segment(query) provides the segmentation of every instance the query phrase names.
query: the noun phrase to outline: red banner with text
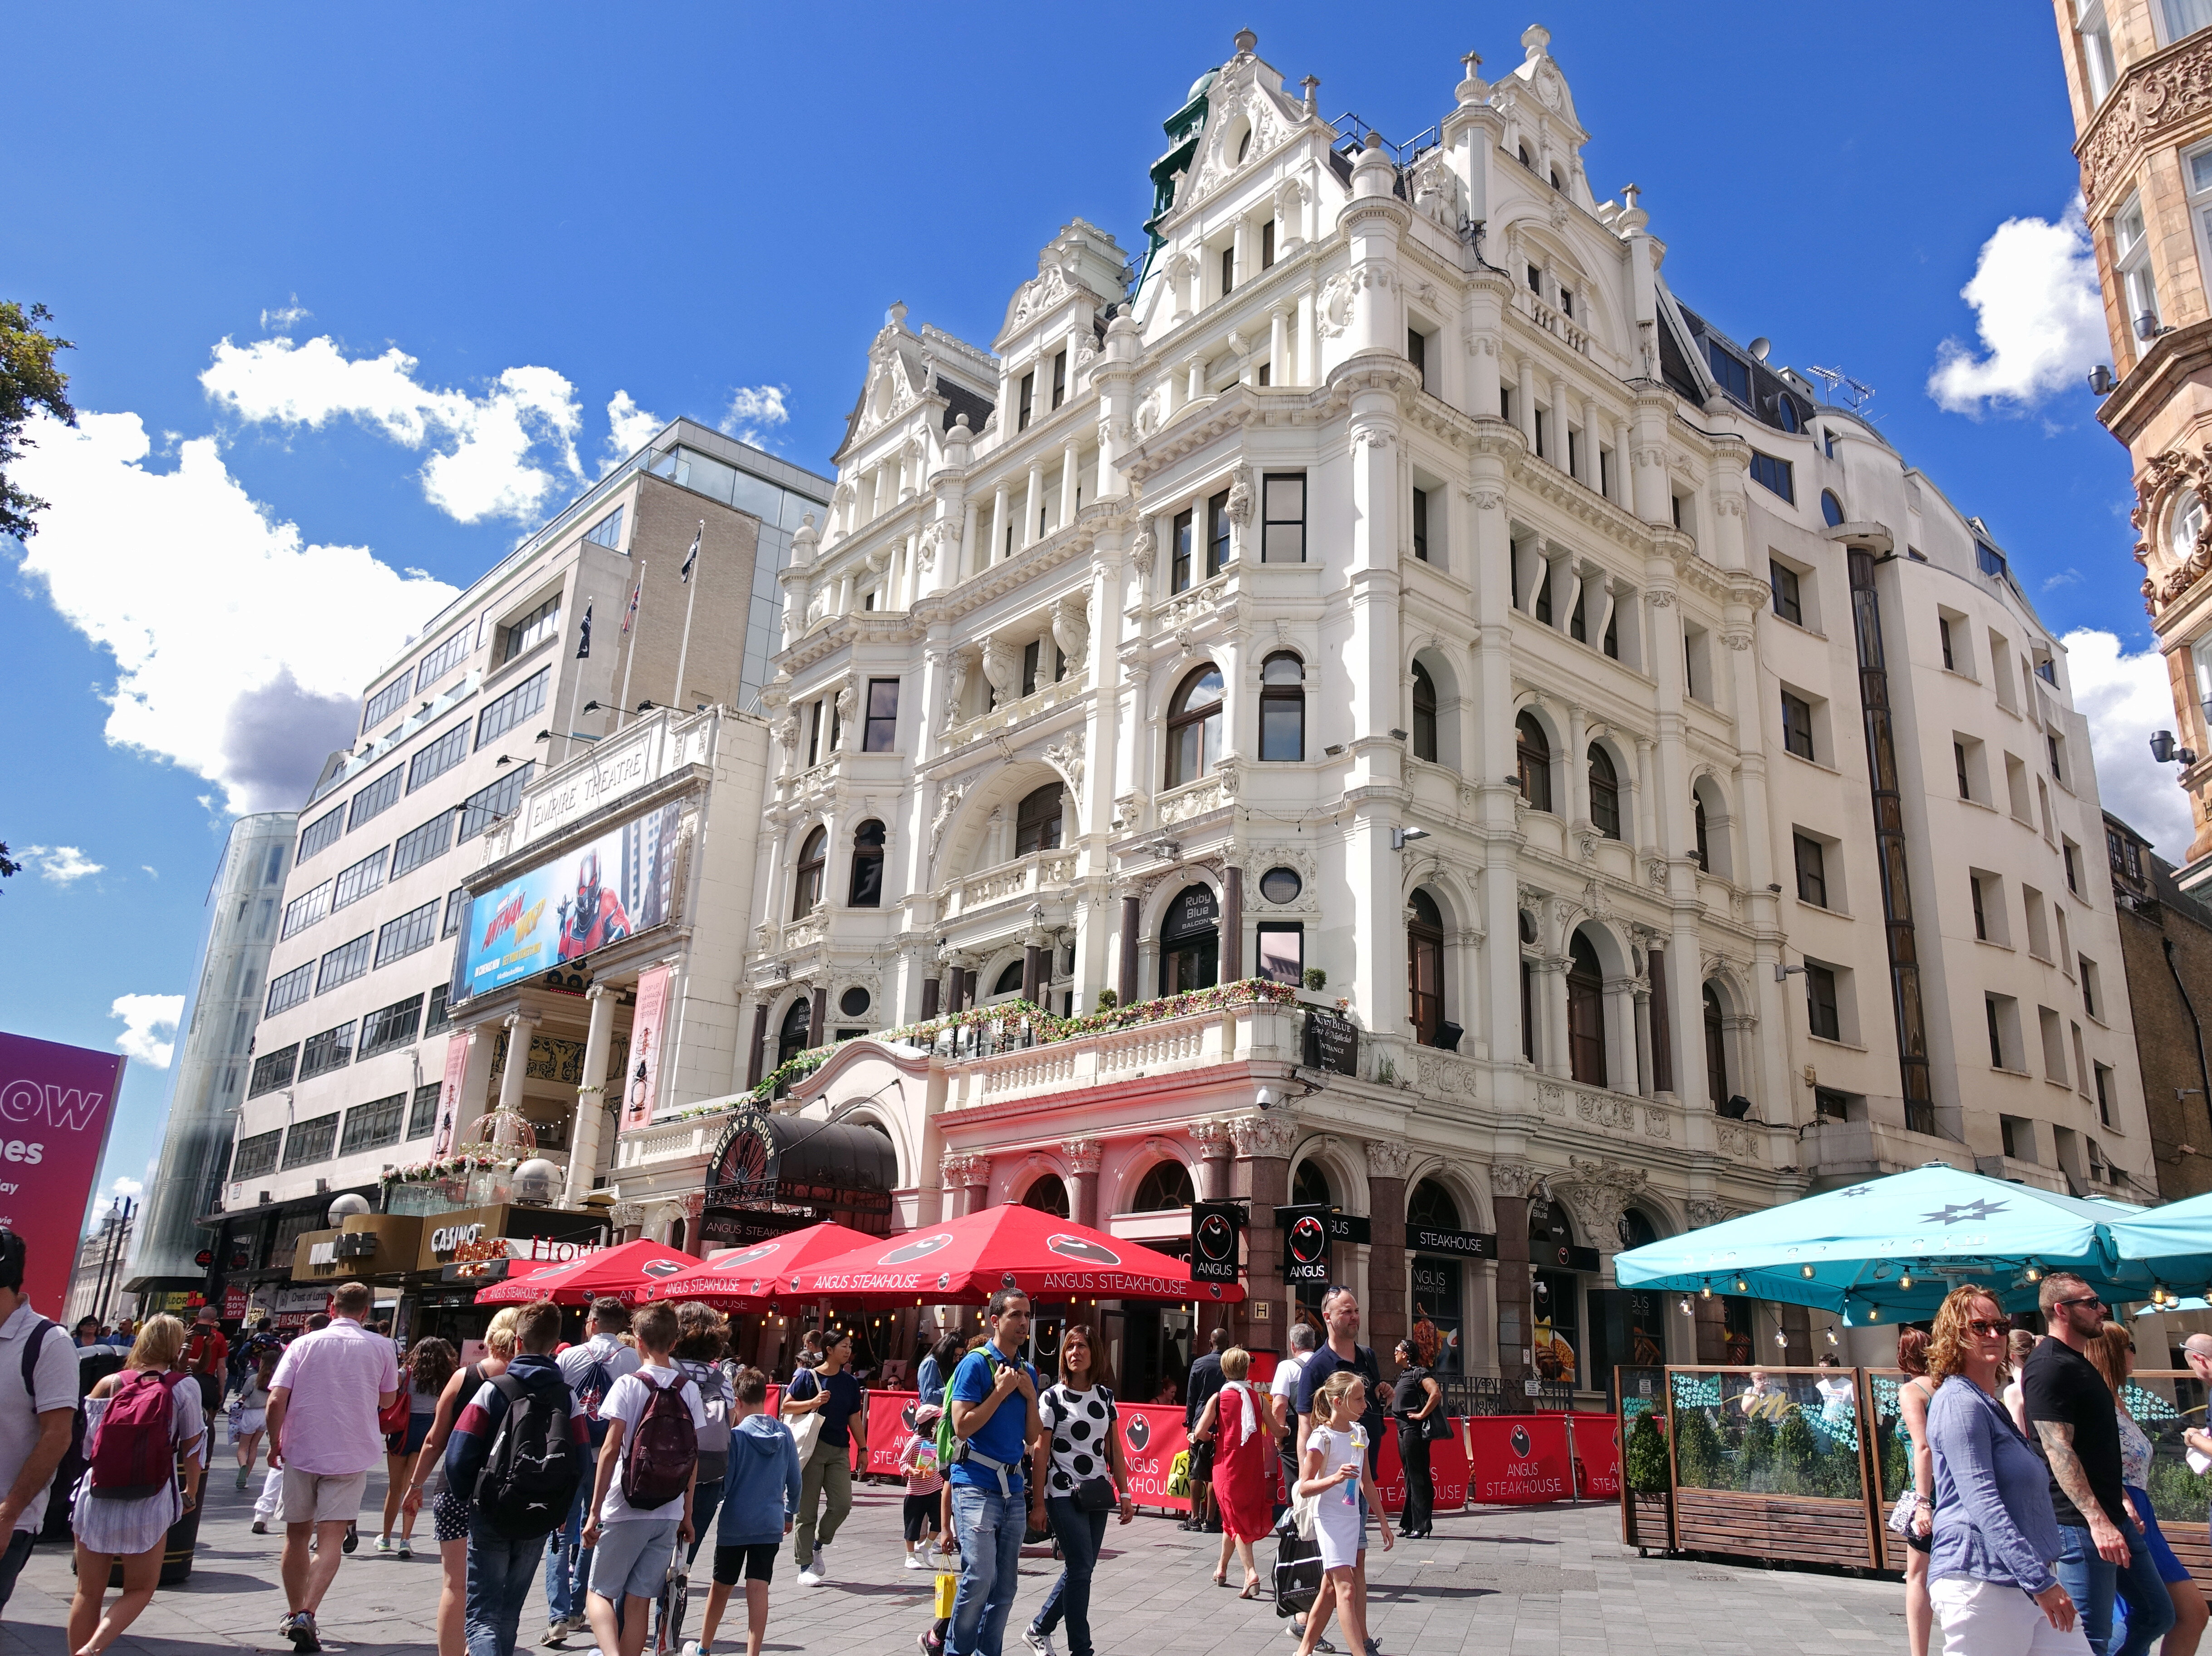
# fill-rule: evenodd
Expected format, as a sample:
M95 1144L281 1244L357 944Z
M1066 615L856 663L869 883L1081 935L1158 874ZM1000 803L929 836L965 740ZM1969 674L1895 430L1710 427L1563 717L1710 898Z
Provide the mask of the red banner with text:
M664 1023L667 1021L672 971L665 965L654 965L641 972L637 981L627 1075L622 1079L622 1125L626 1129L641 1126L652 1118L657 1089Z
M120 1054L0 1033L0 1222L28 1242L21 1292L40 1314L58 1320L64 1317L78 1239L84 1230L126 1063Z
M468 1061L474 1036L470 1031L455 1029L447 1039L433 1154L437 1159L449 1155L459 1141Z
M1189 1447L1181 1407L1139 1405L1117 1402L1120 1432L1131 1495L1138 1507L1185 1511L1189 1509L1189 1498L1169 1495L1168 1487L1176 1456Z
M1619 1419L1613 1415L1580 1411L1571 1416L1571 1440L1577 1495L1586 1499L1618 1499L1621 1488L1621 1462Z
M1572 1499L1574 1484L1566 1416L1556 1414L1471 1417L1462 1423L1471 1470L1468 1498L1478 1504L1539 1504Z
M1436 1511L1461 1509L1467 1503L1468 1467L1457 1420L1453 1422L1451 1437L1431 1442L1429 1456ZM1384 1431L1376 1479L1386 1512L1396 1514L1403 1509L1406 1495L1405 1478L1399 1451L1395 1421Z

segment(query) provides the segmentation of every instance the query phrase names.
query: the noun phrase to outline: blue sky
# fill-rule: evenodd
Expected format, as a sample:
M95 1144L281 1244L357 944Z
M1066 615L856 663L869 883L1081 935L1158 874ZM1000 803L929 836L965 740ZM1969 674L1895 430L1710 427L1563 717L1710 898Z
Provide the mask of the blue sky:
M27 555L0 544L0 606L14 716L0 723L0 839L41 849L0 899L0 1027L137 1053L105 1178L137 1178L157 1146L167 1087L158 999L184 993L227 809L288 797L321 758L336 709L425 615L605 465L617 423L684 414L750 433L799 465L826 466L885 305L987 344L1044 241L1079 215L1138 248L1162 120L1245 25L1289 81L1317 74L1326 116L1349 110L1401 140L1446 113L1467 49L1497 75L1520 60L1521 13L1190 5L1103 15L1070 9L386 6L14 9L15 78L0 295L53 307L85 431L44 446L25 479L56 505ZM2065 215L2078 185L2052 17L2039 5L1699 6L1695 33L1668 33L1648 6L1582 3L1540 11L1591 138L1585 161L1600 198L1638 183L1676 292L1738 339L1771 336L1776 362L1838 366L1875 388L1884 431L1965 510L1985 517L2054 630L2106 630L2074 651L2077 693L2094 711L2106 795L2178 852L2179 797L2139 754L2144 730L2171 721L2136 586L2125 454L2098 426L2080 374L2106 355ZM1946 410L1927 389L1950 340L1968 358Z

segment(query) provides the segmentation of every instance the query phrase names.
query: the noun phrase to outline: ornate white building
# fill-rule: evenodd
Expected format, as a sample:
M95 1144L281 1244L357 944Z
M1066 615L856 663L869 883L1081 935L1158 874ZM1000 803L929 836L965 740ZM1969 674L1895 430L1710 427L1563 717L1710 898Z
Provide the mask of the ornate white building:
M1295 1309L1272 1209L1296 1198L1365 1217L1332 1266L1362 1288L1378 1345L1420 1313L1459 1333L1469 1372L1601 1379L1650 1342L1711 1359L1754 1338L1810 1361L1806 1315L1716 1299L1691 1321L1610 1288L1614 1249L1853 1177L1940 1159L2058 1188L2148 1190L2152 1174L2085 724L2069 702L2064 654L2010 577L1996 541L1856 416L1678 300L1635 188L1599 199L1566 80L1535 27L1517 66L1492 82L1473 56L1439 124L1401 146L1286 89L1248 32L1169 121L1146 243L1134 253L1079 218L1047 245L987 351L891 312L871 347L827 521L800 530L784 571L784 647L762 703L775 737L747 967L751 1041L736 1092L806 1050L844 1041L783 1106L879 1127L896 1147L902 1222L1027 1199L1148 1240L1187 1234L1190 1196L1249 1198L1244 1337L1271 1348ZM1358 1025L1355 1075L1300 1067L1303 1014L1272 1002L1217 1007L1000 1051L871 1038L975 1003L1025 998L1060 1015L1258 976ZM623 1194L696 1186L708 1132L694 1121L625 1140ZM1170 1369L1188 1323L1131 1310L1115 1336L1125 1391Z

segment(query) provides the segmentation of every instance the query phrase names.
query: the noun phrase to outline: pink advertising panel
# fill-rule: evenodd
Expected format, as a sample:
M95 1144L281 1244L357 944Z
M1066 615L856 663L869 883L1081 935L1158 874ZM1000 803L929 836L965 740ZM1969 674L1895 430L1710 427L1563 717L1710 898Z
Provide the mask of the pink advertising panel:
M82 1232L126 1062L121 1055L0 1033L0 1224L19 1233L28 1244L25 1290L39 1314L58 1320L63 1313L78 1238Z

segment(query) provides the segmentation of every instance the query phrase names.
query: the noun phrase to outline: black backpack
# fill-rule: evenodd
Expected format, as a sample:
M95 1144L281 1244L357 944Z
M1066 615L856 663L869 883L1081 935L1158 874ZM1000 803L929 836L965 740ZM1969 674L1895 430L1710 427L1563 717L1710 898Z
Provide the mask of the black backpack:
M527 1389L507 1373L490 1379L509 1404L475 1486L476 1511L494 1531L511 1540L527 1540L547 1536L566 1521L583 1474L583 1458L570 1423L570 1394L565 1383L539 1391Z

